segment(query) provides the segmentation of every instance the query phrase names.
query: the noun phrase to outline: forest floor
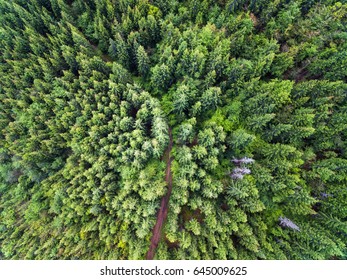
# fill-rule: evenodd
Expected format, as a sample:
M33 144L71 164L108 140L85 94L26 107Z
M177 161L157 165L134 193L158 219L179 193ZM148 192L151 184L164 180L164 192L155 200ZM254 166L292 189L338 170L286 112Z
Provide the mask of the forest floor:
M171 129L169 127L169 135L170 141L168 146L162 158L166 161L166 171L165 180L167 183L168 189L166 195L162 197L161 204L160 208L157 215L157 220L155 225L153 229L153 235L152 233L151 243L148 251L146 257L147 260L153 260L161 235L162 227L167 216L168 210L168 206L171 193L172 189L172 180L171 165L172 159L170 154L173 144Z

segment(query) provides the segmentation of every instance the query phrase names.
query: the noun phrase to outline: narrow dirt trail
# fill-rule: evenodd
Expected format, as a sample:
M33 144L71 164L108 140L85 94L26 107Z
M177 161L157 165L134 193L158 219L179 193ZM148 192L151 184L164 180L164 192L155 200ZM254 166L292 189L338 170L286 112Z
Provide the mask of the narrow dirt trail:
M169 145L164 154L163 159L167 161L166 170L166 174L165 179L168 186L168 190L166 194L162 199L160 208L157 215L157 220L155 225L153 229L153 234L151 239L151 243L148 251L146 255L146 260L153 260L161 235L162 227L167 216L168 210L168 206L171 193L172 189L172 180L171 165L172 159L170 154L173 144L171 129L169 127L169 136L170 140Z

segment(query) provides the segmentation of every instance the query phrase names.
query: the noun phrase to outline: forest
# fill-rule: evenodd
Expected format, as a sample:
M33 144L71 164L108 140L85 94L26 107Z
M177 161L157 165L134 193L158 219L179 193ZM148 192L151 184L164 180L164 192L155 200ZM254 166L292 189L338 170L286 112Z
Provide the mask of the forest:
M173 260L335 260L347 258L347 1L320 0L0 0L0 259L68 260L105 259L128 260L142 259Z

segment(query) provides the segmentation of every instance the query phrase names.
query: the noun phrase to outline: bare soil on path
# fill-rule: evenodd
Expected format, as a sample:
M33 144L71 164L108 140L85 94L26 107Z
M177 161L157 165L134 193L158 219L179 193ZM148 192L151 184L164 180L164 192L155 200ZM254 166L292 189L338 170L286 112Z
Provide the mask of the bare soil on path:
M170 155L173 143L171 130L169 127L169 136L170 140L169 144L162 159L167 161L166 170L165 180L167 183L168 189L166 195L162 199L160 208L157 215L157 220L155 225L153 229L153 235L152 233L151 243L148 251L146 257L147 260L153 260L161 235L162 227L166 219L168 211L168 206L171 193L172 189L172 180L171 165L172 159Z

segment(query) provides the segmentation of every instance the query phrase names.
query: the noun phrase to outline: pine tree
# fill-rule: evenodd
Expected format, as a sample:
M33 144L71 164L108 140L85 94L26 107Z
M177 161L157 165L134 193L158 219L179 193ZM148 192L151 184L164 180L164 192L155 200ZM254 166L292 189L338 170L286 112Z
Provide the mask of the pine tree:
M138 71L139 72L141 76L145 77L148 76L150 67L150 64L148 56L143 46L139 46L137 50L136 55Z

